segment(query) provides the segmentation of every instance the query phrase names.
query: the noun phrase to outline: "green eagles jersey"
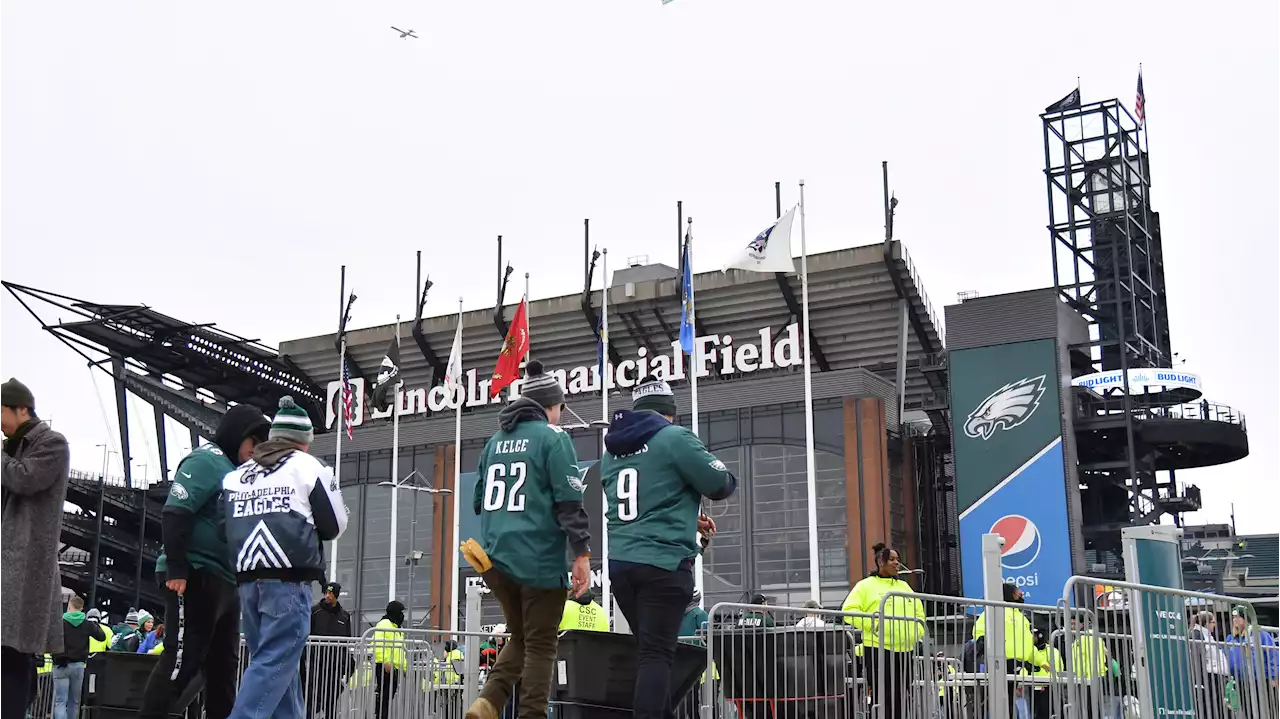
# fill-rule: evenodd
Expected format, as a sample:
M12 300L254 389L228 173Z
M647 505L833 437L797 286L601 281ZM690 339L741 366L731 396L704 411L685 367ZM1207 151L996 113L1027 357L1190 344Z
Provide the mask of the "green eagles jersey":
M606 509L610 559L649 565L671 571L698 554L697 523L701 498L724 493L731 476L726 466L707 450L699 438L685 427L668 424L653 435L637 451L617 456L606 450L602 462L601 476L606 496Z
M576 453L570 436L558 427L543 421L520 421L510 430L501 430L488 441L480 457L474 494L474 509L481 517L481 543L493 563L504 575L521 584L537 588L568 587L568 539L557 519L556 502L582 502L583 480L578 467Z
M232 565L230 551L225 541L219 537L219 526L223 521L223 508L220 502L222 482L226 475L236 469L235 465L215 444L205 444L186 456L177 467L165 506L184 509L192 513L192 527L188 540L187 559L190 566L210 573L231 583L235 583L235 573ZM156 563L156 573L164 573L167 569L168 559L163 549Z

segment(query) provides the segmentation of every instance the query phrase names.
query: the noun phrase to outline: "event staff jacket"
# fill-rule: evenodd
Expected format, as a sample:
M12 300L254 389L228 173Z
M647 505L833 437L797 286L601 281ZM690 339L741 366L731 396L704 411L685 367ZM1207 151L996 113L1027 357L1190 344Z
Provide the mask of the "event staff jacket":
M606 632L610 631L609 621L602 607L594 601L584 604L569 598L564 605L561 622L558 627L559 631L578 630L587 631Z
M1005 658L1022 662L1029 666L1038 667L1042 658L1038 652L1030 621L1023 612L1015 609L1004 608L1005 634ZM977 639L985 636L985 623L986 611L984 610L975 623L972 632L972 639ZM987 651L989 657L991 649L988 645Z
M407 669L408 665L404 642L404 636L400 628L390 619L385 617L376 624L373 636L374 662L378 665L389 663L396 669L403 671Z
M228 546L232 554L238 583L269 579L294 582L324 581L325 572L321 542L337 539L347 527L348 514L332 470L313 457L280 440L270 440L255 447L253 458L226 476L223 482L223 505Z
M924 608L919 599L911 596L892 596L884 606L884 615L887 619L864 617L846 617L845 621L861 631L863 646L875 649L884 649L895 652L907 652L913 650L924 635ZM842 607L842 611L874 615L880 614L882 599L891 592L900 595L914 594L912 588L905 582L896 578L887 578L872 574L858 582L851 590Z

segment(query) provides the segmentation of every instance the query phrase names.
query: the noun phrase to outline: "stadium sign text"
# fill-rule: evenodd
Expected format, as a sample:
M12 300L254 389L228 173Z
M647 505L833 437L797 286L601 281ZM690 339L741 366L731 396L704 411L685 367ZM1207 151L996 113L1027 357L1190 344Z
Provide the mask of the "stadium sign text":
M1166 368L1137 368L1128 370L1129 388L1130 394L1158 394L1174 390L1188 390L1197 398L1202 394L1203 390L1199 376L1188 372ZM1120 370L1113 370L1085 375L1072 379L1072 385L1086 388L1098 394L1103 394L1113 390L1122 390L1124 383L1124 373Z
M604 381L607 389L627 389L635 386L645 376L656 376L674 384L688 380L688 372L696 370L698 378L710 376L713 372L723 376L803 365L798 323L791 323L777 339L770 327L761 328L750 342L736 343L731 335L712 335L697 337L695 343L697 360L687 363L678 341L670 343L670 354L650 354L645 346L639 348L634 359L624 359L615 364L606 362ZM442 385L432 387L402 388L398 395L397 407L400 415L423 414L454 410L462 400L467 407L482 407L502 400L489 397L490 378L480 378L481 369L473 368L465 373L465 386L452 394ZM568 397L600 391L600 366L593 365L551 370ZM352 379L354 395L352 425L357 426L364 421L364 382ZM332 427L335 421L336 398L340 397L342 382L338 380L329 383L327 395L328 399L327 426ZM371 410L368 418L379 419L391 417L389 406L386 410ZM512 397L518 397L520 383L518 379L511 387Z

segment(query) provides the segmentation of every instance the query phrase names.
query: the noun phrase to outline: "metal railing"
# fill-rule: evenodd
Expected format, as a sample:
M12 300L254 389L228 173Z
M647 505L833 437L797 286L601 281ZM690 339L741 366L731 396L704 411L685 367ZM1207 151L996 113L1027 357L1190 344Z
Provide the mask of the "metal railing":
M1189 403L1169 405L1145 399L1140 395L1131 395L1130 406L1134 417L1139 420L1152 419L1159 419L1220 422L1239 426L1247 431L1247 427L1245 415L1229 406L1204 400ZM1080 419L1101 418L1114 415L1123 415L1124 403L1122 397L1089 397L1086 401L1076 402L1076 416Z
M679 641L698 646L706 658L694 687L673 705L678 719L1135 719L1139 717L1205 717L1211 719L1272 719L1277 716L1276 687L1280 658L1276 627L1258 626L1250 602L1231 597L1074 577L1056 605L1015 603L902 592L888 592L861 612L721 603L713 607L705 630ZM499 647L507 635L417 629L369 630L357 638L308 637L298 675L306 716L333 719L460 719L485 683L491 652L481 658L480 641ZM52 675L42 673L30 717L51 717L54 698ZM551 702L549 713L558 717L566 708ZM241 672L251 659L242 643ZM601 666L600 681L617 681ZM189 716L202 715L199 698Z

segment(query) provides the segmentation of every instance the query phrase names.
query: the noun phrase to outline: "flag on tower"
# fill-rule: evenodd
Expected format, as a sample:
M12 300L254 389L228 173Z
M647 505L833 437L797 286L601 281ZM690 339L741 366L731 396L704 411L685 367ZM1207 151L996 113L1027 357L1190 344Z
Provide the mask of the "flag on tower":
M1145 125L1145 95L1141 70L1140 70L1137 82L1137 86L1135 102L1135 111L1139 126Z
M1057 102L1045 108L1045 113L1052 113L1065 111L1070 109L1079 108L1081 105L1081 98L1079 86L1077 87Z
M394 387L398 383L400 374L399 366L400 356L397 338L391 340L382 360L373 391L373 407L380 411L389 406L392 400L388 398L388 393L394 393Z
M491 380L490 393L491 397L496 397L502 389L508 386L518 378L521 363L529 352L529 330L527 312L527 297L520 303L508 331Z
M773 272L796 273L795 264L791 254L790 236L796 209L794 207L760 233L742 249L734 254L724 266L723 270L736 269L765 273Z

